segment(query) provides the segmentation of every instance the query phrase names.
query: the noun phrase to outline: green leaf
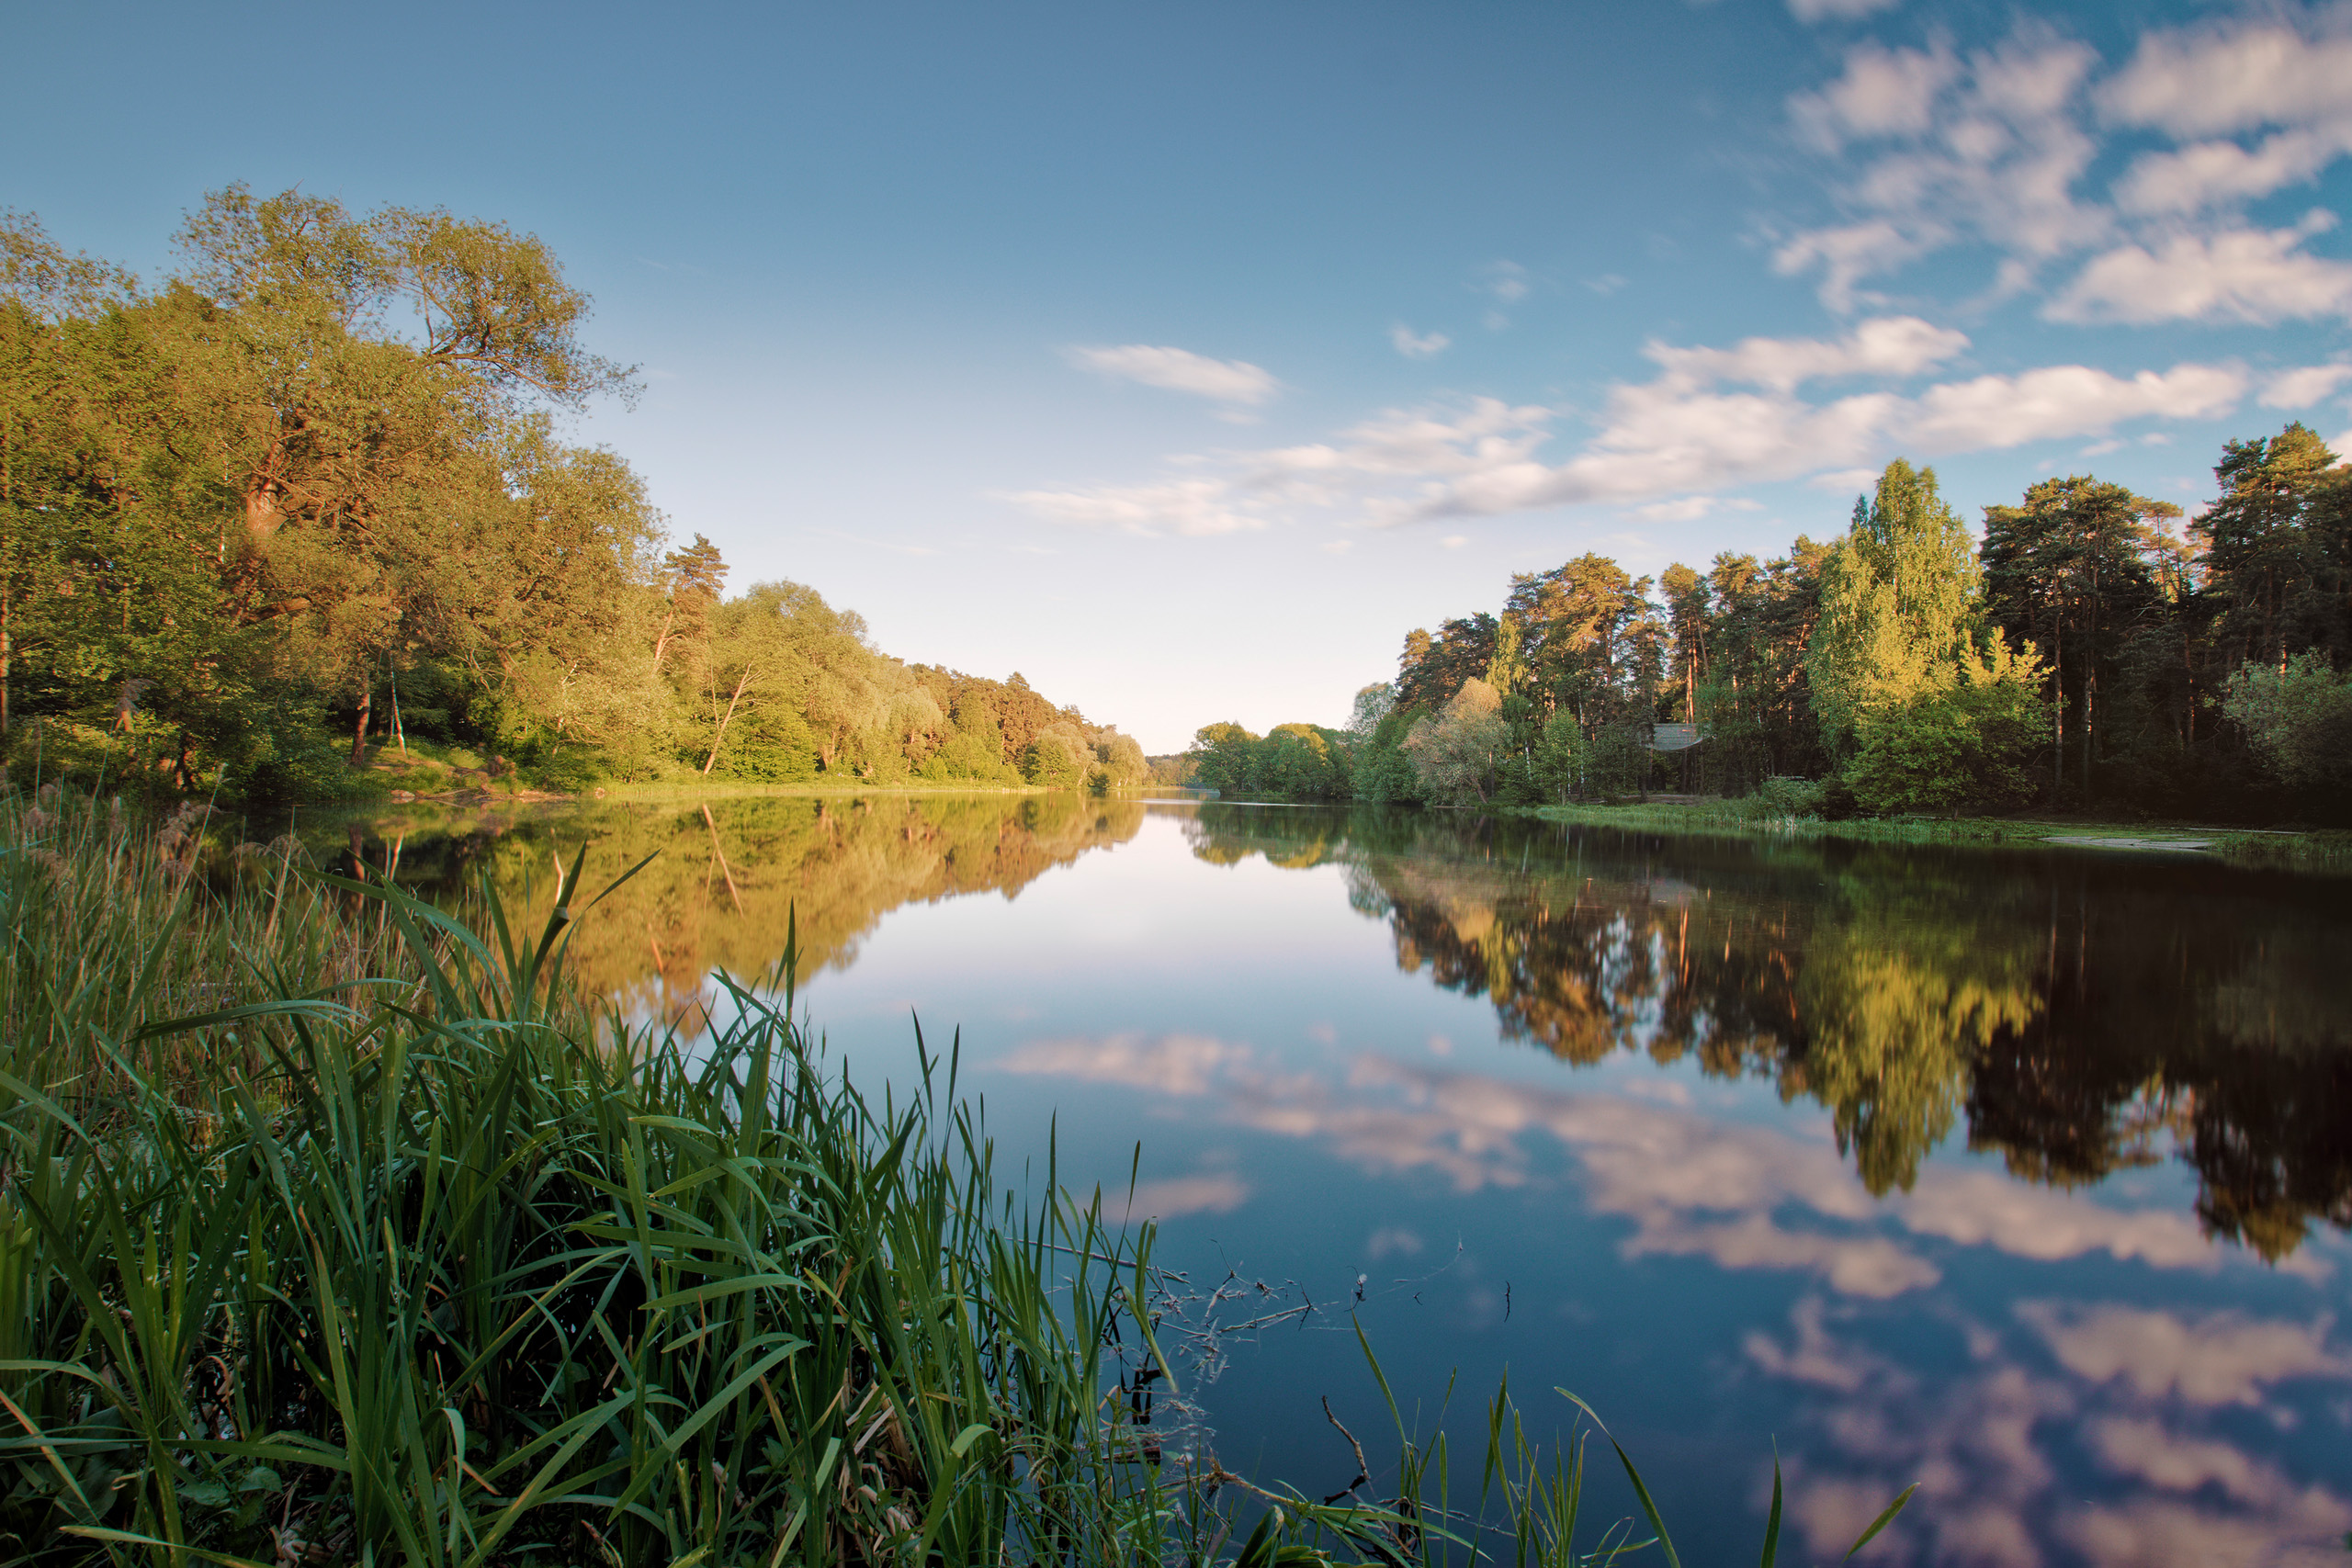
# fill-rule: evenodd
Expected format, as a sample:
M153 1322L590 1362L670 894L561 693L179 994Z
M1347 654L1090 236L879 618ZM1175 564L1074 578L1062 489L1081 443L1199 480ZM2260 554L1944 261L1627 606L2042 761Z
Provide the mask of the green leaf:
M1895 1498L1861 1534L1841 1561L1849 1561L1881 1532L1903 1509L1920 1485L1915 1482Z

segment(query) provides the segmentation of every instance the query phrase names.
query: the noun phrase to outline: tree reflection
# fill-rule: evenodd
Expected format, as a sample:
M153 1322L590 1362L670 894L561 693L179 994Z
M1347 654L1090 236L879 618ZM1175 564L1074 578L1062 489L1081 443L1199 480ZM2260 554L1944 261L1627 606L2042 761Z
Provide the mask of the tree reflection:
M569 967L589 989L630 1010L698 1024L712 998L707 976L716 968L750 980L774 970L796 920L802 976L853 963L862 937L888 912L904 904L993 890L1011 899L1046 871L1136 835L1145 807L1134 798L1000 795L968 796L763 797L681 806L566 807L559 813L398 814L368 822L366 858L414 892L450 905L464 903L484 870L529 930L543 921L556 894L555 858L590 846L588 886L594 888L650 854L655 857L573 931Z
M2346 950L2346 922L2320 883L2211 866L1813 843L1660 838L1456 817L1252 811L1208 805L1193 828L1195 853L1227 863L1256 853L1280 864L1342 863L1353 908L1389 925L1399 966L1493 1003L1502 1033L1577 1066L1637 1049L1664 1063L1691 1056L1709 1075L1769 1078L1786 1100L1808 1096L1830 1111L1839 1143L1873 1194L1910 1189L1924 1156L1964 1124L1969 1148L1999 1154L2018 1179L2070 1187L2177 1156L2197 1171L2202 1225L2275 1261L2296 1249L2312 1219L2352 1227L2352 1041L2331 968Z

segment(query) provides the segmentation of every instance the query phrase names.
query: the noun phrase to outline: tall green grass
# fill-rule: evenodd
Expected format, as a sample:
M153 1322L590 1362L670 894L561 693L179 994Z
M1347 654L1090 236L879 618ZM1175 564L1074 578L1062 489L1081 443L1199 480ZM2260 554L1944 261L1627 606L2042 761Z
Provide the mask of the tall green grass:
M42 1564L936 1563L1442 1563L1507 1553L1517 1564L1602 1562L1668 1536L1628 1460L1646 1529L1618 1520L1578 1546L1583 1459L1532 1445L1506 1393L1491 1405L1480 1506L1450 1505L1442 1435L1424 1446L1403 1432L1393 1495L1318 1501L1159 1447L1129 1393L1171 1370L1156 1341L1150 1228L1125 1234L1053 1182L1031 1201L999 1186L992 1144L955 1091L955 1050L926 1058L921 1082L866 1096L794 1021L791 954L694 1042L598 1015L563 976L567 931L593 910L575 860L544 930L515 932L486 886L479 921L456 919L384 885L311 872L286 842L254 852L209 838L193 811L145 827L89 801L0 799L0 1560Z

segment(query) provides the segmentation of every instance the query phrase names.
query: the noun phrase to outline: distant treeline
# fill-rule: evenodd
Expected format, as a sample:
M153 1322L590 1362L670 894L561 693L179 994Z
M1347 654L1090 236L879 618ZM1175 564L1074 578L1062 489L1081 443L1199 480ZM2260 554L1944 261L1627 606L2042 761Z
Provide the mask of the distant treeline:
M1396 680L1363 689L1346 730L1287 724L1261 738L1229 723L1204 727L1193 746L1193 781L1238 797L1521 805L1624 796L1648 787L1745 795L1771 780L1794 808L1825 813L2093 807L2234 819L2343 819L2352 809L2352 469L2298 423L2271 438L2228 442L2215 471L2221 496L2179 528L2180 509L2085 475L2041 481L2015 505L1987 506L1981 547L1939 493L1934 471L1892 462L1841 536L1825 544L1801 536L1781 559L1722 552L1704 573L1678 562L1653 582L1595 553L1514 579L1500 614L1477 613L1407 637ZM1694 725L1698 744L1679 751L1655 748L1657 723Z
M398 208L356 216L331 198L232 188L211 194L177 235L180 271L154 290L115 265L58 248L30 216L0 212L0 737L13 766L99 770L157 788L296 797L352 794L376 749L446 756L565 786L604 779L928 780L1125 787L1148 775L1139 746L1027 687L903 663L876 649L862 620L795 582L761 583L729 600L720 553L699 535L674 549L640 479L616 454L560 441L553 416L636 389L632 372L589 353L578 337L590 308L541 242L496 224Z

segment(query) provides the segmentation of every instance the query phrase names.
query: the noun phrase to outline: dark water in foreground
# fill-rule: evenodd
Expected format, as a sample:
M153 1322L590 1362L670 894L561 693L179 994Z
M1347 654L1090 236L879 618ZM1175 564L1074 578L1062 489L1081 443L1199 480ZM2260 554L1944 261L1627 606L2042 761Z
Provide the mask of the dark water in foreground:
M1831 1560L1891 1495L1921 1481L1912 1509L1865 1560L1930 1564L2344 1564L2352 1503L2352 885L2154 854L1977 852L1665 837L1431 816L1068 799L873 797L375 819L361 850L418 887L451 887L477 863L546 903L551 846L594 840L592 871L664 852L579 931L584 975L644 1014L713 1006L712 966L752 975L773 964L797 908L807 1010L865 1081L910 1072L910 1010L937 1045L961 1025L963 1072L1013 1169L1055 1140L1065 1183L1105 1186L1110 1208L1162 1219L1161 1261L1189 1277L1196 1326L1313 1309L1219 1338L1209 1368L1181 1369L1203 1442L1234 1468L1334 1491L1355 1472L1320 1397L1379 1454L1388 1420L1350 1325L1360 1321L1407 1413L1429 1430L1453 1373L1456 1489L1476 1489L1487 1394L1506 1368L1536 1436L1569 1425L1562 1384L1593 1403L1641 1464L1690 1564L1754 1553L1778 1439L1800 1553Z

